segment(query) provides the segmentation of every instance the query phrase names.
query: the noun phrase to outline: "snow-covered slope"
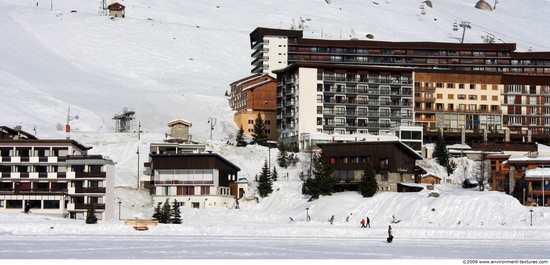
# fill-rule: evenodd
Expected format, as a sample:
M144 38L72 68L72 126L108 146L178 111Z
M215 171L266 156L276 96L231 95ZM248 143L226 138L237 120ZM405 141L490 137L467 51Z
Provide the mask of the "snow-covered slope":
M433 9L424 5L425 14L421 15L420 0L386 1L333 1L313 0L249 1L219 0L171 1L125 0L126 19L114 19L100 14L100 1L75 0L67 1L38 1L20 0L0 0L0 100L1 125L12 127L18 125L41 138L65 138L65 133L57 128L66 123L69 106L71 116L78 115L79 120L71 120L71 137L92 148L90 152L111 157L116 163L117 200L122 199L122 219L149 218L152 214L151 202L146 193L135 191L137 167L148 159L147 152L150 143L163 141L169 121L181 118L191 122L192 139L207 143L209 149L222 155L242 169L239 175L252 181L268 157L273 168L277 152L260 146L235 147L225 143L234 139L237 129L225 94L230 83L251 74L249 33L257 27L286 28L303 26L305 37L339 39L364 38L373 33L375 40L459 42L463 31L453 31L453 21L469 21L472 27L466 31L465 42L483 42L482 37L492 34L498 42L515 42L519 51L550 51L548 29L550 25L549 0L500 1L493 12L474 9L476 0L449 0L433 1ZM527 225L527 209L510 197L498 192L465 190L452 185L439 187L440 198L429 197L426 192L411 194L381 193L372 198L366 199L355 193L338 194L310 202L300 192L299 172L307 170L303 163L296 168L278 169L281 180L275 183L275 193L256 204L244 201L241 211L214 208L206 211L185 210L186 222L206 223L205 219L227 220L261 226L265 222L291 222L289 216L297 222L305 218L305 208L309 207L314 222L326 223L334 214L337 226L353 226L362 216L369 215L374 224L391 223L393 214L403 226L453 229L473 235L478 231L459 228L464 227L522 227ZM136 111L136 118L144 132L138 141L136 133L114 133L115 122L111 118L125 107ZM16 225L0 228L11 233L33 232L31 225L20 229ZM209 116L217 119L211 142ZM464 177L464 170L457 170L456 180ZM1 221L14 220L12 216L0 215ZM108 233L114 233L118 228L104 228ZM417 233L435 233L430 228ZM543 212L535 217L544 220ZM548 222L536 224L548 227ZM302 154L302 162L308 159Z

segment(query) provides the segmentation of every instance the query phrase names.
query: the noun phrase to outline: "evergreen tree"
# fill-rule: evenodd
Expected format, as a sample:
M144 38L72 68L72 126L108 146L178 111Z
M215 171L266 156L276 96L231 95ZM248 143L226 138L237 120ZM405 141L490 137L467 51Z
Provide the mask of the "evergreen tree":
M265 123L260 113L258 113L254 123L252 136L254 141L255 142L260 145L266 145L267 141L267 136L265 127Z
M242 125L241 125L237 135L236 138L237 143L243 141L244 141L244 130Z
M277 159L278 165L281 167L286 169L288 166L288 154L286 150L285 149L281 149L279 153Z
M94 203L89 203L88 207L87 212L85 223L88 224L96 224L98 220L96 214L95 207Z
M161 204L163 204L159 202L156 207L155 207L153 216L152 216L154 219L159 221L160 223L161 217Z
M276 181L277 181L278 177L278 173L275 166L274 165L273 170L271 176L271 178L273 182Z
M374 196L378 189L378 184L376 178L376 173L371 163L369 162L368 162L366 167L363 172L363 175L361 181L359 185L359 188L363 197L370 197Z
M452 174L452 173L454 169L453 165L449 160L449 156L447 148L442 136L439 136L435 146L434 153L433 155L439 165L440 165L447 169L447 174Z
M161 211L159 223L169 223L170 220L171 208L169 201L169 199L167 198L165 203L164 203Z
M300 161L298 156L293 153L291 153L288 158L288 160L287 165L293 167L295 167L298 162Z
M307 178L306 183L305 193L311 195L310 201L319 198L320 195L329 195L333 194L336 190L336 185L338 180L333 176L333 170L332 166L326 157L322 152L321 155L317 155L313 160L313 168L312 170L313 178Z
M177 201L177 200L174 199L172 206L170 218L170 223L177 224L181 224L182 220L181 219L181 212L180 207Z
M265 160L265 162L259 177L258 182L258 190L259 194L262 198L267 196L273 191L272 188L272 182L268 165L267 160Z

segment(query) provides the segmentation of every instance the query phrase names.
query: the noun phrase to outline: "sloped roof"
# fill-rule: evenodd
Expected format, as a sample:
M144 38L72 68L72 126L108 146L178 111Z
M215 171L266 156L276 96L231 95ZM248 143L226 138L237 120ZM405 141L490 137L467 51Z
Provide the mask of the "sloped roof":
M177 124L182 124L187 126L190 127L192 126L192 123L188 121L181 119L176 119L178 120L174 120L168 123L168 126L171 127Z

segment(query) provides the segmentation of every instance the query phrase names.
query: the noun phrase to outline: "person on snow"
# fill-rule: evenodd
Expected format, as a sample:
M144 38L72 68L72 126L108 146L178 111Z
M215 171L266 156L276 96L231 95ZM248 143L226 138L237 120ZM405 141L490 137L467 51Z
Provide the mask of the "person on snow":
M366 219L362 219L361 222L361 226L362 224L361 228L365 228L366 227L365 220Z
M366 227L370 228L370 220L368 216L367 215L366 223Z
M237 200L236 199L236 204L235 209L240 209L239 205L239 201Z
M387 242L390 243L392 242L393 238L391 224L388 229L388 235Z

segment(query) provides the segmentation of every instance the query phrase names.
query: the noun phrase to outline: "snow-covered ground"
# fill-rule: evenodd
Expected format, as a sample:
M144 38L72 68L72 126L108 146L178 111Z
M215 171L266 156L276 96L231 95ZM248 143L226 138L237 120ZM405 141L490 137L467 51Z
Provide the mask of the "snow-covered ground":
M339 39L364 38L372 33L378 41L426 41L459 42L463 31L452 31L454 21L469 21L472 27L465 32L465 43L482 42L490 33L499 42L515 42L519 51L549 51L550 0L498 1L497 9L491 12L474 9L477 0L458 0L432 1L434 8L424 7L426 14L421 15L420 0L395 1L250 0L246 1L222 0L167 1L125 0L127 18L114 20L99 14L101 1L77 0L34 1L26 0L0 0L0 124L12 127L17 125L40 138L64 139L66 134L60 130L67 121L67 115L80 117L71 121L71 138L93 148L89 153L110 156L116 163L116 203L121 200L120 219L151 218L153 211L148 193L136 190L136 175L147 158L149 143L162 141L168 129L167 122L181 118L191 122L193 139L203 143L241 168L240 176L252 181L267 157L274 166L277 152L260 146L237 147L225 144L234 139L237 131L225 93L230 83L251 74L249 33L257 27L288 28L303 22L305 37ZM137 231L117 220L88 225L82 221L21 214L0 214L0 259L17 259L46 259L39 262L78 259L175 259L239 259L246 260L269 259L351 259L406 260L493 259L550 259L550 215L548 209L524 207L508 195L491 191L466 190L451 184L435 186L440 197L429 197L429 191L417 193L380 193L372 198L364 198L353 192L337 194L310 202L300 192L299 172L307 169L304 163L295 168L277 169L280 177L273 194L257 203L242 202L240 210L219 208L183 209L183 225L157 225L146 231ZM126 107L134 111L143 131L139 140L136 133L115 133L112 117ZM452 178L458 181L471 174L460 165ZM388 225L392 225L395 239L391 245L385 242ZM368 215L372 228L360 228L359 220ZM210 116L218 119L210 142ZM306 221L306 207L313 220ZM334 215L333 225L327 221Z

